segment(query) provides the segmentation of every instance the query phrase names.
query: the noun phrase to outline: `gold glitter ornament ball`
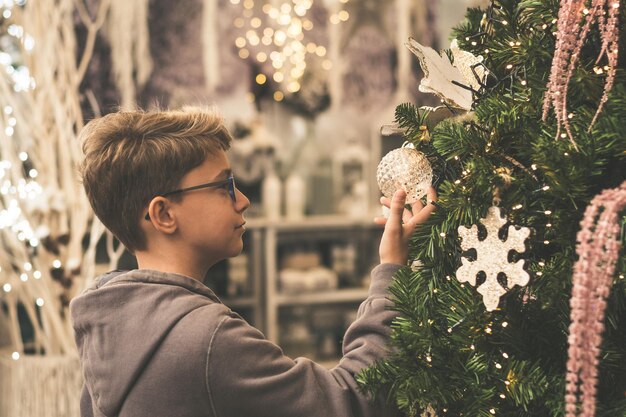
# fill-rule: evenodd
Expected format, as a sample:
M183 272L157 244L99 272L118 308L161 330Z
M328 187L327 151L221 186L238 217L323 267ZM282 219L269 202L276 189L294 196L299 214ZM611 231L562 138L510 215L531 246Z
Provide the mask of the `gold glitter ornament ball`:
M401 189L405 190L407 194L406 203L411 205L426 195L428 189L432 183L433 173L429 162L425 155L414 148L409 146L405 146L394 150L385 155L378 166L377 173L377 181L380 189L384 196L391 199L396 190Z

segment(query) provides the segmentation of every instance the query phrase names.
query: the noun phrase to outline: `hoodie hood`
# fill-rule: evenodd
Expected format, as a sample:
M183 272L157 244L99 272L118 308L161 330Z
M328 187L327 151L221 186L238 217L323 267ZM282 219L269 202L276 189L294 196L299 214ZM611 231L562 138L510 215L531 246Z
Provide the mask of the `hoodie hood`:
M95 285L73 300L70 305L72 321L86 385L96 406L105 415L116 415L143 370L170 331L181 318L198 308L220 301L210 289L197 280L177 274L142 269L125 272L116 271L105 274L97 279Z

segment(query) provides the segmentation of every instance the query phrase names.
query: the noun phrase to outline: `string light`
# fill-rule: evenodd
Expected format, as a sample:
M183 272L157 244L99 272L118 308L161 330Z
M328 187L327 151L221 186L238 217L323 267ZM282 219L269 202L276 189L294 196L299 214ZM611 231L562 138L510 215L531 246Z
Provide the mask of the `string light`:
M12 289L12 288L11 284L7 283L6 282L3 286L3 290L7 293L9 293Z
M61 267L62 265L61 261L57 259L56 259L52 262L52 266L57 269Z
M505 328L508 326L508 322L504 321L504 323L503 321L501 325L504 329Z
M13 352L11 356L13 360L17 361L18 359L19 361L20 356L19 352Z
M325 58L322 63L322 67L326 70L331 70L332 62L324 57L327 53L326 48L313 42L305 42L305 32L311 31L315 24L306 16L314 3L310 0L300 0L265 2L261 8L262 14L255 14L254 0L243 0L243 17L236 18L232 23L239 29L246 29L245 36L241 36L236 39L235 44L239 49L238 54L243 60L251 57L261 64L268 63L263 68L263 72L280 86L281 90L296 94L301 88L300 80L304 75L307 64L308 57L313 55L317 58ZM345 10L340 10L330 16L331 23L337 24L349 20L350 14ZM258 84L264 84L257 79ZM279 102L285 96L280 96ZM280 71L281 75L276 76Z
M37 306L41 307L44 306L44 302L43 298L37 298L36 301Z

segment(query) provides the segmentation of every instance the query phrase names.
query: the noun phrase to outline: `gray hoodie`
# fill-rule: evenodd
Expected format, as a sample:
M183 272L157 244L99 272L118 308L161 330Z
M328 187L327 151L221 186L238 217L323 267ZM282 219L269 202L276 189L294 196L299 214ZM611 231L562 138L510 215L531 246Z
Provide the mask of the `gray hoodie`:
M188 416L235 417L329 417L380 416L387 413L379 403L375 405L359 391L354 376L363 368L384 357L387 352L389 326L397 313L388 309L387 286L400 265L382 264L373 270L369 296L360 306L357 319L346 332L343 344L343 357L338 366L329 370L305 358L290 359L274 344L266 340L261 332L249 325L220 301L211 290L200 282L185 276L143 269L111 273L99 278L94 286L73 300L70 309L85 382L81 399L81 415L100 417L126 416L131 417Z

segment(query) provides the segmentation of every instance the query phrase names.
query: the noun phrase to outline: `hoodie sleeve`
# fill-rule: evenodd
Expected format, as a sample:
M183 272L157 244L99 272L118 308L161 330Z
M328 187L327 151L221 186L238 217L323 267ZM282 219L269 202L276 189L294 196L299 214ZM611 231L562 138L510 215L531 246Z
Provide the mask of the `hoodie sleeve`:
M360 391L354 378L360 370L383 358L388 351L387 344L390 325L397 313L388 309L387 288L392 276L402 265L383 264L374 268L368 297L359 308L357 318L347 331L344 338L343 357L338 366L330 370L305 358L291 359L283 354L280 348L264 338L263 334L241 319L228 316L223 318L212 337L207 362L207 388L215 417L257 416L278 417L325 417L329 416L346 417L368 417L390 415L390 410L384 410L382 402L374 404Z

